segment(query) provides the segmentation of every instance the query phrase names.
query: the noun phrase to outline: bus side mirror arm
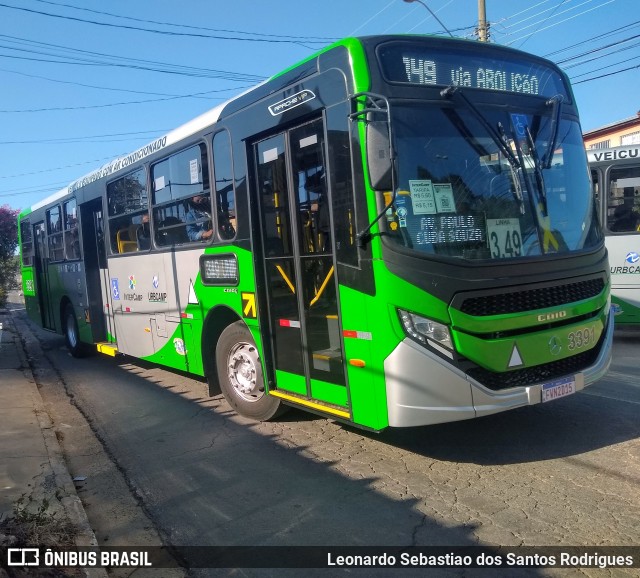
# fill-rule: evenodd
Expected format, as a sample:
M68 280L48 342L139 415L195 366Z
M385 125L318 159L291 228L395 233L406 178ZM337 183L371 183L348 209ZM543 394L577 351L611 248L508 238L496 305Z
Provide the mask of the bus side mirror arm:
M389 106L388 102L384 96L371 93L358 93L352 97L352 102L357 110L349 116L353 120L366 123L365 133L366 145L367 171L371 188L377 191L392 191L391 199L371 223L356 235L358 248L365 248L372 238L371 229L393 205L396 197L395 176L395 152L393 146Z

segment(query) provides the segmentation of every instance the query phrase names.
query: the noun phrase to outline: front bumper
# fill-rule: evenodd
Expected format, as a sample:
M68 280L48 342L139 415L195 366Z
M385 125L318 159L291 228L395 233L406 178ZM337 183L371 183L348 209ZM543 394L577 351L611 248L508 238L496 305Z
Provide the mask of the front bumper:
M408 338L401 342L385 361L386 388L387 392L389 427L406 427L427 425L467 419L483 416L541 402L542 383L496 391L490 390L463 372ZM614 325L613 314L608 314L605 333L600 346L600 351L594 363L575 375L576 390L583 389L601 378L608 370L611 360Z

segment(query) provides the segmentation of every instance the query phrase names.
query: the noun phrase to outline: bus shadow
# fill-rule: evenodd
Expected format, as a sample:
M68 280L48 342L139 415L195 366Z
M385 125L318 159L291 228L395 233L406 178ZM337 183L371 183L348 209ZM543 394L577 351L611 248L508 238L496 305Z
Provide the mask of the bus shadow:
M636 402L632 404L620 397L625 386L616 382L614 377L605 377L601 382L565 399L471 420L406 429L388 429L378 436L381 441L418 454L445 461L474 463L482 465L501 465L534 462L574 456L638 438L640 434L640 422L638 415L640 392L627 390L627 397L635 396ZM606 397L601 393L616 389L618 397Z

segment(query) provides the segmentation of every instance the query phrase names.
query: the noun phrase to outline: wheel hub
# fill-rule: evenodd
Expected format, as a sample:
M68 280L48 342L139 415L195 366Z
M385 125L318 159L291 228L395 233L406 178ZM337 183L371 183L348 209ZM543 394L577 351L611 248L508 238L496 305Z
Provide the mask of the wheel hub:
M255 347L247 343L238 343L232 350L229 355L228 362L228 374L230 382L238 395L244 400L254 402L259 400L265 393L257 387L257 368L259 360Z

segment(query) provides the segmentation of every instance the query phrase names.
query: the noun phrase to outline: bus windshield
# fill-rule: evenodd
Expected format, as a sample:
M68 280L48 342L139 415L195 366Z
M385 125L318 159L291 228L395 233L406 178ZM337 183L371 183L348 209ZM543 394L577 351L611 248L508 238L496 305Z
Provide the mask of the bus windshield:
M397 191L394 206L386 213L387 231L384 236L395 246L399 245L420 254L471 260L507 259L582 250L598 245L602 239L591 194L585 155L579 123L557 117L557 101L547 101L537 113L476 105L465 95L464 100L454 99L448 107L427 107L403 103L390 107L398 165Z

